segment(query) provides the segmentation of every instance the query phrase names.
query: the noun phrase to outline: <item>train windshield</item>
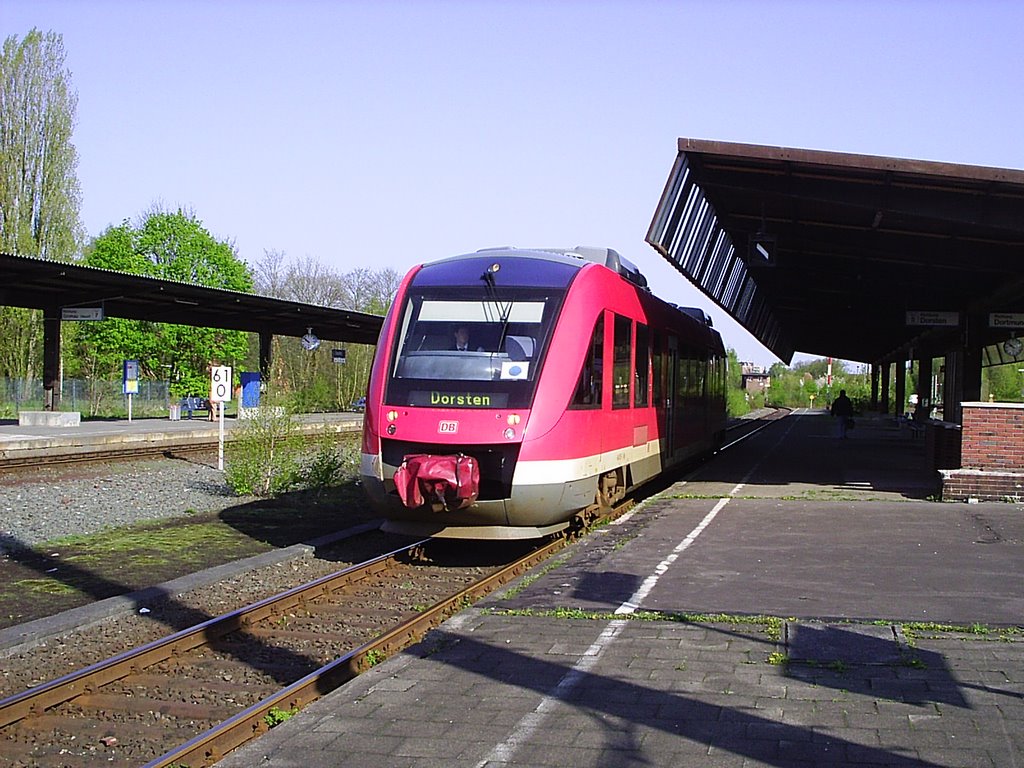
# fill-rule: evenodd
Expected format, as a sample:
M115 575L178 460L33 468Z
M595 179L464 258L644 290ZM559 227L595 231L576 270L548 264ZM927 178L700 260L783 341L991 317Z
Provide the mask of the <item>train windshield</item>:
M528 408L554 321L564 295L564 289L504 288L498 296L475 288L461 288L455 298L450 289L442 293L433 288L409 295L402 317L386 396L387 404L453 408Z

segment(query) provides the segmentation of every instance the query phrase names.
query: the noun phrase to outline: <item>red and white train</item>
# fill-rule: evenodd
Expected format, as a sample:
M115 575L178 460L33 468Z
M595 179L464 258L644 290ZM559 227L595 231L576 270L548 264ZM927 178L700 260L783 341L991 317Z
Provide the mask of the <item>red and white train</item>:
M471 538L532 538L560 531L584 508L611 505L627 491L698 455L712 452L721 442L725 426L725 353L721 338L702 310L677 307L652 296L640 271L612 250L581 247L573 249L488 249L415 267L406 275L383 325L369 382L362 443L361 474L368 496L386 519L385 530L418 535Z

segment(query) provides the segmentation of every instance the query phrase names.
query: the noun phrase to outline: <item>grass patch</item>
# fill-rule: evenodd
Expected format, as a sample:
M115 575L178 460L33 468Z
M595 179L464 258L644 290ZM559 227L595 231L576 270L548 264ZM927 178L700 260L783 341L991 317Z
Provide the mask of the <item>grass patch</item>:
M297 707L287 710L283 710L273 706L263 718L268 727L272 728L294 717L300 711Z
M783 618L763 615L701 614L673 612L637 611L627 614L617 614L613 612L593 611L563 607L551 609L493 609L487 612L497 615L546 617L568 619L608 621L615 620L644 621L663 621L696 625L711 624L725 624L745 626L761 627L769 639L775 641L780 640L784 623Z
M353 481L333 488L291 492L272 499L237 503L218 512L195 513L51 541L32 548L11 552L0 564L0 628L49 615L94 601L152 586L196 571L313 539L378 517L367 505L361 489Z
M26 592L37 595L63 595L74 594L78 591L73 587L53 579L41 578L34 579L22 579L10 585L14 591L24 590Z
M550 571L562 565L568 561L568 555L564 555L554 559L535 572L527 575L520 580L520 582L512 587L504 593L503 598L511 598L516 596L528 587Z
M977 622L970 624L951 624L931 622L906 622L899 625L909 646L913 648L919 638L949 634L960 634L995 641L1008 642L1024 636L1024 627L1019 626L1005 627L993 627Z

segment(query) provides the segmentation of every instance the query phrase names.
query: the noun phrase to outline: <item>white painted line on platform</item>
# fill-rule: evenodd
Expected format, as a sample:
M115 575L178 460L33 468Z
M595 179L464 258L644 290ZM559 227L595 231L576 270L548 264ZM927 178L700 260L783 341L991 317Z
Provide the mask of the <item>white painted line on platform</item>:
M606 648L610 647L628 623L627 619L617 619L610 622L595 641L543 699L534 710L522 718L505 741L499 744L482 760L476 764L476 768L483 768L490 763L506 763L511 762L519 745L528 743L531 737L542 725L547 714L568 697L575 687L597 663ZM680 554L690 547L720 512L745 485L767 455L771 455L775 447L784 440L795 425L795 420L782 435L771 451L767 451L751 468L727 496L719 499L712 509L654 570L631 597L615 610L616 615L627 615L636 611L644 598L654 587L659 579L678 558Z

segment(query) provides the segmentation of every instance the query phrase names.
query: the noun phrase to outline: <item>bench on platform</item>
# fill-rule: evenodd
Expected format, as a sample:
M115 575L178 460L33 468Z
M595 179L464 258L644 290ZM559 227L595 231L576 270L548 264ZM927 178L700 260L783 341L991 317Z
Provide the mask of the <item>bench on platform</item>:
M906 429L910 434L912 438L917 438L924 434L926 427L925 423L913 418L907 414L896 416L896 422L900 429Z
M210 402L208 398L193 396L189 396L181 399L180 404L180 412L184 418L191 419L194 411L205 411L208 417L210 414Z

